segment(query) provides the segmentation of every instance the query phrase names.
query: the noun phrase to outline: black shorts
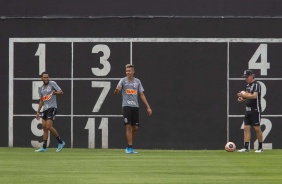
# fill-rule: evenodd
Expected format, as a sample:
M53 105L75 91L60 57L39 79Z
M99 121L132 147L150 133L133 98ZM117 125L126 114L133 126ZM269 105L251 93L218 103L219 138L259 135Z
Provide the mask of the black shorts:
M250 111L252 112L247 111L244 118L244 124L247 125L256 126L260 126L261 115L260 112L256 111Z
M123 113L124 121L125 126L127 124L131 124L133 126L139 126L139 108L137 107L124 106L122 109Z
M46 120L49 119L53 120L54 121L55 120L55 116L57 113L57 108L50 108L42 112L42 119Z

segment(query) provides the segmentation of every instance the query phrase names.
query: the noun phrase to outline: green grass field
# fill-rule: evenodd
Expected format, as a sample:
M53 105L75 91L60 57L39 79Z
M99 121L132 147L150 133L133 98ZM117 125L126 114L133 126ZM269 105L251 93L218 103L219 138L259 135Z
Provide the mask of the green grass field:
M200 150L202 151L188 150L183 151L169 150L137 150L139 154L125 155L124 150L112 149L63 149L61 153L56 153L54 148L50 148L48 153L34 153L34 149L28 148L0 148L0 184L39 184L43 183L74 184L94 183L101 184L113 184L117 183L124 184L147 184L151 183L162 184L182 184L189 183L193 184L202 183L216 184L239 183L247 183L264 184L273 183L282 184L282 150L268 150L259 154L252 151L248 153L229 153L223 150L212 151Z

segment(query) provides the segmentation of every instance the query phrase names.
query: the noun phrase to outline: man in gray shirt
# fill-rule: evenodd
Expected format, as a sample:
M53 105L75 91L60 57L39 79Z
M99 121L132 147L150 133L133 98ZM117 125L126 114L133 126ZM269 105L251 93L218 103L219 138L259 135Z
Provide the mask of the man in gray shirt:
M148 103L144 94L144 89L142 85L140 80L134 77L135 70L133 65L129 64L127 65L126 66L126 73L127 77L122 78L119 82L114 92L115 96L116 95L121 91L122 91L122 106L123 112L124 122L126 129L126 136L128 144L125 151L128 154L134 154L138 153L134 151L133 147L133 143L136 136L137 130L139 126L139 111L138 94L140 94L140 98L144 103L146 105L148 114L151 115L152 111Z
M48 152L47 148L48 132L49 131L55 136L58 142L58 147L56 151L56 152L60 152L63 148L65 146L65 142L61 140L60 136L56 130L53 126L53 121L54 121L57 110L57 106L56 97L58 95L63 95L63 91L61 89L57 84L55 81L49 81L49 76L47 72L42 72L41 77L43 84L39 89L39 98L40 96L39 106L36 115L36 119L39 120L40 111L43 106L43 111L41 115L42 119L43 137L43 147L37 150L34 151L37 152Z

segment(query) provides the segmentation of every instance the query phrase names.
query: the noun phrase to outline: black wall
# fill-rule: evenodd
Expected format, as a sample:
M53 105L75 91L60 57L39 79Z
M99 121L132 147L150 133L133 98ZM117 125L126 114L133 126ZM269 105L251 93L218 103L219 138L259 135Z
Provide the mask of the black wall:
M31 140L41 141L41 137L35 135L31 130L31 122L34 118L35 112L30 105L38 101L32 99L32 81L39 81L38 58L35 54L40 43L46 45L46 68L50 74L64 90L64 96L58 98L59 110L55 126L66 141L68 147L89 147L89 131L86 127L87 122L95 123L95 148L102 147L103 128L99 127L103 118L107 118L108 124L108 143L108 148L123 148L125 144L125 134L121 116L121 97L112 95L119 78L125 76L124 65L130 62L130 38L141 38L132 40L132 61L136 68L136 77L140 78L145 89L145 94L153 110L153 115L148 118L144 104L140 106L141 121L140 130L135 143L136 148L187 149L222 149L227 140L233 141L239 145L243 142L242 119L244 112L244 106L236 103L236 92L244 87L245 83L240 78L244 69L248 68L248 62L262 43L267 45L267 57L270 64L267 75L261 75L259 70L254 70L259 78L266 78L262 81L266 85L267 91L265 98L267 103L264 115L272 124L266 126L271 129L264 142L272 143L273 148L281 148L279 131L281 128L280 124L279 95L280 87L274 84L280 83L281 65L279 61L281 44L278 39L282 36L282 24L280 19L262 19L246 18L242 19L224 18L155 18L151 19L127 18L105 18L99 19L5 19L0 22L1 36L0 34L1 62L0 72L2 89L1 102L1 119L0 146L31 146ZM8 126L9 100L9 41L19 38L13 45L14 76L13 117L13 141L9 140ZM91 68L103 68L99 61L103 53L93 54L91 49L97 44L109 46L111 53L109 60L112 69L106 76L97 76L93 75ZM110 90L98 112L91 112L103 88L92 88L92 81L110 83ZM60 41L73 38L85 40L73 42L73 56L72 54L72 41ZM39 41L18 41L25 38L37 38ZM88 41L84 38L96 39L100 37L100 42ZM51 138L51 146L56 146L55 140ZM248 41L241 38L255 38ZM45 41L53 38L57 38L50 42ZM273 38L266 40L262 40L258 38ZM166 42L160 38L169 38ZM73 75L71 61L73 57ZM73 96L73 111L72 108L72 94ZM275 82L272 78L279 78ZM39 124L37 130L41 129Z
M280 54L282 30L280 0L248 0L238 0L234 1L216 0L212 1L206 0L191 1L183 0L162 0L148 1L144 0L100 1L62 1L52 0L47 2L31 1L21 1L15 2L0 0L0 84L1 88L0 107L0 146L11 146L28 147L32 146L31 140L41 142L41 126L33 121L35 112L32 107L32 103L38 103L33 97L34 90L33 83L39 80L39 56L34 56L40 44L45 46L46 56L46 69L64 90L64 95L58 99L59 111L55 126L67 143L67 147L124 148L126 140L121 115L121 98L112 95L119 78L125 76L124 65L131 61L136 67L136 77L141 79L148 100L153 110L153 115L149 118L141 101L140 114L141 125L135 144L135 148L182 149L222 149L226 141L233 141L239 146L243 143L242 118L245 106L236 102L236 93L244 87L245 83L240 78L244 69L249 68L248 63L261 45L265 49L258 52L257 64L262 61L261 55L267 55L267 61L270 65L266 74L262 74L260 69L254 69L259 80L263 83L265 92L262 126L264 133L266 147L281 148L280 102L279 98L281 74ZM95 76L90 68L104 68L99 62L104 53L91 53L94 45L105 45L111 50L108 60L111 66L110 72L104 76ZM98 112L91 112L101 93L107 94ZM108 93L101 88L92 87L92 83L111 86ZM10 79L13 85L9 92L9 70L11 66L13 75ZM50 147L56 146L56 142L52 137ZM12 112L12 120L9 122L9 112ZM24 38L36 38L37 41L28 40Z
M83 0L79 1L75 0L62 1L60 0L38 1L29 0L21 1L16 1L0 0L0 15L4 17L32 17L43 18L66 17L88 17L92 18L103 17L170 17L237 17L241 18L244 17L281 17L282 8L280 0L247 0L249 1L241 0L234 0L230 1L222 0L173 0L121 0L117 1L109 0L105 0L101 1L97 0Z

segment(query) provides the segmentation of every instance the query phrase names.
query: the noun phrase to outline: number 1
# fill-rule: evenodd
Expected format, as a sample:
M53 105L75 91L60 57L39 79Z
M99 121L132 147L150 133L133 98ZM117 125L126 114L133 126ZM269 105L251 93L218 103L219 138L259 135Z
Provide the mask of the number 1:
M41 73L45 71L46 61L45 62L46 56L46 45L44 44L39 44L38 48L36 52L35 56L39 56L39 75L41 75Z

